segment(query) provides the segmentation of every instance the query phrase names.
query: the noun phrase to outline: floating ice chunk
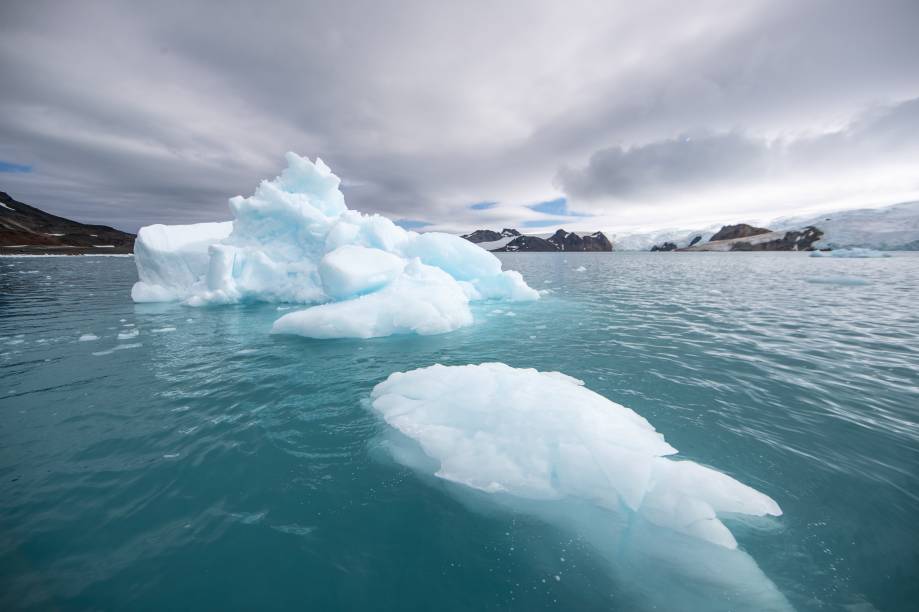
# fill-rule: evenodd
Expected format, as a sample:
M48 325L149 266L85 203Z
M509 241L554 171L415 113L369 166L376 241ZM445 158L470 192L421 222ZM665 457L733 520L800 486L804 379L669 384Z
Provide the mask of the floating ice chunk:
M93 352L92 355L97 356L102 356L111 354L119 350L124 350L142 347L144 345L141 343L130 343L126 344L121 344L107 350L97 352Z
M176 331L177 328L173 326L168 326L166 327L151 329L152 333L167 333Z
M575 272L584 272L588 269L584 266L582 265L574 269Z
M880 258L891 257L890 253L867 248L855 247L852 247L829 251L813 251L809 256L814 257L855 258Z
M308 536L316 530L316 527L312 526L304 526L296 524L290 524L288 525L282 525L272 526L271 528L280 532L292 535L301 536Z
M82 334L78 339L78 341L83 342L90 341L94 341L99 339L99 337L93 334Z
M400 257L379 249L352 245L344 245L325 255L319 265L319 273L324 291L328 296L338 299L356 296L376 290L388 284L401 274L405 266L405 261Z
M132 328L134 329L129 329L123 332L119 332L117 335L117 340L125 340L134 338L139 335L139 330Z
M307 326L278 325L274 331L306 329L316 332L315 324L321 315L324 329L351 329L349 335L372 336L387 328L432 333L446 331L472 322L466 301L487 299L536 300L539 296L516 271L504 271L497 257L456 236L436 233L419 234L400 228L387 218L348 210L339 187L340 181L318 157L315 163L291 153L287 155L288 167L275 179L262 182L251 197L230 199L233 222L187 226L151 226L140 230L134 255L140 279L131 292L135 301L181 301L191 306L258 301L321 304L381 293L381 297L344 308L328 307L300 317L312 322ZM422 318L412 323L404 315L391 322L396 305L384 303L384 296L399 296L388 288L395 282L413 291L398 302L404 305L426 304L444 316L427 317L425 309L408 309ZM332 313L360 312L366 321L373 317L373 326L331 324ZM447 276L451 282L416 265L411 273L403 270L414 260ZM420 297L421 281L430 280L430 292L442 294ZM457 288L466 296L462 304L455 300Z
M489 493L503 493L530 500L580 499L612 511L625 507L652 523L729 548L737 547L733 536L717 518L718 513L738 513L758 516L782 514L778 505L771 498L715 470L693 462L667 459L677 452L642 416L585 388L582 382L560 373L514 368L498 363L449 367L438 365L392 375L372 390L372 406L390 426L417 442L424 454L438 464L435 475Z
M296 334L313 338L370 338L395 334L414 333L425 335L443 333L473 324L473 318L468 305L468 298L458 282L438 268L413 260L406 267L402 274L383 289L349 300L325 304L284 315L273 324L272 333Z
M188 296L192 288L207 271L209 263L209 246L227 238L232 230L233 222L222 222L169 226L158 224L140 228L135 245L135 259L140 279L132 289L132 299L136 302L162 302L182 300Z

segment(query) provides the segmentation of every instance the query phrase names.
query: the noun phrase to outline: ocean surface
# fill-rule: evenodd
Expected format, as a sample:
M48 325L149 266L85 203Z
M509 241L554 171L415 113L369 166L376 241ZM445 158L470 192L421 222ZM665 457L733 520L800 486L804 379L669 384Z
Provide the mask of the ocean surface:
M880 259L818 259L795 253L502 254L501 259L536 288L549 290L538 303L475 305L476 326L441 336L321 341L267 334L283 305L196 307L133 304L128 295L136 274L132 258L0 258L0 609L115 610L716 610L915 610L919 599L919 252ZM560 504L555 515L495 500L402 467L386 453L384 423L366 407L370 390L391 373L437 363L462 364L488 361L562 372L584 380L589 388L644 415L684 457L712 466L773 497L785 513L776 519L724 519L740 544L736 552L660 533L606 534L603 518Z

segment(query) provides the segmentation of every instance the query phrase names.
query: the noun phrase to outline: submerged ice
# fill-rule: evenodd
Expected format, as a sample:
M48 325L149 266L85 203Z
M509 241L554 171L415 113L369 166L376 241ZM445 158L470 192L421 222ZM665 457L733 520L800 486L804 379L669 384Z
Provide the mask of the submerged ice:
M499 362L449 367L440 365L394 374L372 390L371 405L391 427L416 443L432 466L435 476L485 492L504 494L523 500L575 500L614 512L627 511L651 524L730 549L737 547L733 535L719 519L718 514L782 515L778 504L769 497L720 472L691 461L667 458L677 452L642 416L583 387L583 382L560 373L513 368ZM402 459L416 467L424 462L403 453Z
M134 253L140 279L131 290L135 302L179 301L192 306L260 301L316 304L310 308L285 315L276 322L273 331L315 337L373 337L399 333L433 334L450 331L474 322L468 302L481 299L536 300L539 294L527 285L518 272L502 270L501 262L493 255L458 237L440 233L420 233L404 230L385 217L348 210L336 176L318 157L315 163L293 153L287 153L288 166L276 179L262 181L252 196L230 199L234 221L181 226L153 225L140 229Z

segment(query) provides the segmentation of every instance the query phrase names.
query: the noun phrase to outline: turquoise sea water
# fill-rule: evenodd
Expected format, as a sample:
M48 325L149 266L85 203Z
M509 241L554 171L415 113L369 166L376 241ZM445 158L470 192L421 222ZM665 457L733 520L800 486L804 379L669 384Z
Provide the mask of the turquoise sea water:
M477 326L442 336L324 341L267 335L278 305L191 308L175 305L134 305L128 295L136 276L133 260L120 258L0 258L0 605L1 609L264 610L535 610L752 609L766 602L801 610L914 610L919 592L919 254L901 253L888 259L831 260L790 253L535 254L503 254L505 266L520 270L532 286L552 291L537 303L476 305ZM786 514L774 520L725 520L740 544L734 553L656 533L605 538L604 517L560 504L553 515L461 490L398 465L385 451L383 423L365 407L371 388L392 372L429 365L485 362L566 372L585 381L589 388L644 415L685 457L715 467L775 498Z

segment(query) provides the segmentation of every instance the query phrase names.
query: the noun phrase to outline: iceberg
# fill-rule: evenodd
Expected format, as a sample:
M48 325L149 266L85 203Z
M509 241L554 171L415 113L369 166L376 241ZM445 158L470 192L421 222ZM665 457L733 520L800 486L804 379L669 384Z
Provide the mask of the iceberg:
M421 459L402 449L396 457L413 467L428 465L436 477L480 491L529 501L576 500L612 513L624 511L650 524L728 549L736 549L737 541L718 516L726 513L759 516L783 514L776 501L725 474L692 461L669 458L678 452L642 416L586 388L583 382L560 373L513 368L500 362L455 366L435 365L389 376L372 390L371 405L386 423L421 450Z
M385 217L347 209L338 178L318 157L315 162L290 152L286 155L287 167L277 178L262 181L252 196L230 198L232 221L191 225L152 225L139 230L134 253L139 277L131 292L135 302L179 302L192 306L257 302L273 302L311 305L307 309L285 315L276 321L272 331L320 338L343 337L366 338L400 333L434 334L447 332L474 323L468 302L489 299L519 301L538 299L539 293L529 287L518 272L503 269L500 259L459 237L441 233L419 233L403 229Z

